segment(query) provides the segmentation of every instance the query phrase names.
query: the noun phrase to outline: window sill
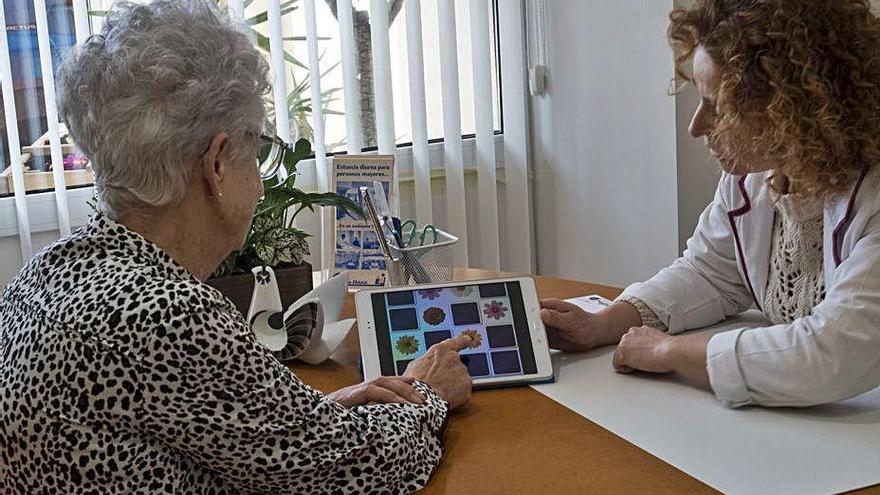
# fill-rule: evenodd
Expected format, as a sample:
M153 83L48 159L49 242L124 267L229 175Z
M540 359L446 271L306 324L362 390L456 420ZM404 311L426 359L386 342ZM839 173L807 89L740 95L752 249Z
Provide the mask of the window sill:
M30 194L26 196L31 233L36 233L58 230L56 201L54 192L45 192L43 193ZM87 202L94 194L94 187L85 187L67 190L67 193L71 225L76 226L86 223L92 211ZM0 237L18 236L18 225L14 197L0 198Z
M54 192L46 192L26 195L31 233L49 232L58 230L57 213ZM92 208L86 203L94 194L93 186L67 190L71 222L71 226L75 227L85 224L92 213ZM0 237L18 236L18 227L14 197L0 198ZM412 146L396 149L396 161L401 182L414 181ZM443 142L429 143L429 160L431 164L431 179L445 176L443 149ZM476 148L475 139L471 137L463 139L462 148L465 166L465 175L476 174ZM496 151L496 170L498 182L503 183L505 178L503 167L504 155L503 135L497 133L495 137ZM305 180L301 187L307 189L314 189L316 185L311 179L315 178L314 159L302 161L300 171Z

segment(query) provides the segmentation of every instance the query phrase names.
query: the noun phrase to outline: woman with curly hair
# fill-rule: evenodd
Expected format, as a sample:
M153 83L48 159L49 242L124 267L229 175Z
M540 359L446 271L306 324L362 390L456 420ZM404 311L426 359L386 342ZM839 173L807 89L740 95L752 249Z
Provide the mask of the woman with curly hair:
M678 76L694 84L702 99L689 126L692 136L703 139L724 170L712 203L704 211L683 255L648 281L629 286L612 307L592 315L559 300L544 300L542 313L553 347L574 352L619 342L612 362L617 371L673 372L710 390L727 405L806 406L836 401L863 393L880 385L880 177L880 25L867 0L700 0L671 12L669 34ZM759 308L770 322L768 326L710 334L676 335L684 331L710 325L752 308Z

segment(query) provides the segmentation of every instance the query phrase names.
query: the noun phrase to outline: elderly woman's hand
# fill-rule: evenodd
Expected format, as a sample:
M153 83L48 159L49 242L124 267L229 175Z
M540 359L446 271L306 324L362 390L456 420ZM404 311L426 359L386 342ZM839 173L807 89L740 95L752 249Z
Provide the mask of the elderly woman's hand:
M410 363L405 372L405 376L414 378L429 385L440 397L449 403L449 410L454 409L466 402L470 398L472 386L472 380L465 365L460 360L459 351L474 344L469 334L462 334L455 337L447 339L430 347L426 354Z
M411 385L416 379L409 377L380 377L373 380L344 388L327 395L328 398L346 407L351 407L363 405L370 403L406 403L421 404L426 399Z
M421 357L410 363L403 377L380 377L371 381L347 387L327 395L328 398L346 407L364 405L368 403L403 403L422 404L426 398L411 385L417 380L430 386L441 398L449 403L450 409L454 409L468 400L471 392L472 380L460 359L458 351L470 345L472 341L466 333L434 345Z

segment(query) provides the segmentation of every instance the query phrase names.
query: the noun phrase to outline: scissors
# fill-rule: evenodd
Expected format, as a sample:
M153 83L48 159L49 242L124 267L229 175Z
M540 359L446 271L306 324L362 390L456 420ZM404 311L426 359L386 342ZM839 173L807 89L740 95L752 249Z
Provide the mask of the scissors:
M409 226L409 235L405 239L405 243L407 247L411 247L416 246L414 241L418 236L418 246L424 246L429 230L432 234L432 238L428 244L436 243L438 237L436 228L430 224L425 225L420 234L418 233L419 229L415 221L411 220L407 220L400 225L400 234L402 238L405 231Z
M387 229L390 235L389 242L396 244L396 247L401 249L405 247L403 241L400 219L393 215L385 194L385 190L380 181L373 181L373 191L371 195L374 204L374 208L380 223L383 227Z
M376 211L376 208L372 199L368 188L364 186L359 188L359 191L362 196L365 209L366 215L378 237L379 243L383 253L388 259L395 261L388 245L388 241L384 233L383 225Z

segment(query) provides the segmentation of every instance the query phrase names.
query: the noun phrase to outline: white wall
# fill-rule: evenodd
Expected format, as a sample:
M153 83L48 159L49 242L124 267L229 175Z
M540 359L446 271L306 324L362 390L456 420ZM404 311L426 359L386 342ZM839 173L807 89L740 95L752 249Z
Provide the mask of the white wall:
M678 214L679 224L679 252L684 249L686 240L692 235L700 214L713 198L714 192L721 175L721 169L712 158L702 140L693 138L689 133L688 126L700 99L693 85L689 85L676 96L676 135L678 168L677 172L679 208Z
M20 246L18 236L6 236L0 238L0 293L9 280L18 273L22 265ZM58 231L34 233L32 239L34 252L38 252L41 248L58 239L60 235Z
M675 257L679 249L679 180L677 168L676 99L667 94L673 74L672 55L664 37L672 0L555 0L546 3L550 78L547 95L532 99L532 125L535 178L535 210L537 233L538 272L542 274L619 285L648 277Z
M0 237L0 292L11 277L20 270L21 262L21 255L19 247L18 236L7 236L5 237Z
M687 127L699 100L692 86L674 97L667 96L673 74L673 58L665 36L671 6L686 5L690 0L553 0L546 2L550 65L550 82L547 95L532 98L532 128L535 178L538 272L543 275L578 279L621 286L650 276L681 253L703 209L711 200L721 172L700 140L690 137ZM880 9L880 0L870 0L875 9Z

